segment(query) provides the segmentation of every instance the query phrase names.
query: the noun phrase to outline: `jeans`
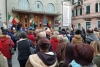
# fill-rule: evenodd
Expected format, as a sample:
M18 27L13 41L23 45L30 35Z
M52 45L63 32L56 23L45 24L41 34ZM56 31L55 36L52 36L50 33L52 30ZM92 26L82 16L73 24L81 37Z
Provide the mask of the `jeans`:
M19 60L20 67L25 67L27 60L28 59L23 59L25 60Z
M7 58L8 63L8 67L12 67L12 58L8 59Z

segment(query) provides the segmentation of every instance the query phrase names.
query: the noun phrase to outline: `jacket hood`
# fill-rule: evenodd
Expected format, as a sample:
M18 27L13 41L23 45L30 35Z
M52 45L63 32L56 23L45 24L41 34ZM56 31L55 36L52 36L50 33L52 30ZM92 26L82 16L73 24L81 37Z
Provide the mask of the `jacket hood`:
M10 39L10 36L8 35L0 35L0 41L4 42L5 41L8 39Z
M38 52L37 54L42 61L43 61L45 65L49 66L53 65L56 61L56 57L55 53L51 52L46 53L42 52Z
M74 38L79 39L83 38L80 36L82 35L74 35Z

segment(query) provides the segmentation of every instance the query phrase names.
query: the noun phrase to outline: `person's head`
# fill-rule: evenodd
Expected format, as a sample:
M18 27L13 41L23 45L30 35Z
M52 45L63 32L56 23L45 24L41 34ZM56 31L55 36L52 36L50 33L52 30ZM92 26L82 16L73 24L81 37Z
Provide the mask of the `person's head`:
M39 39L44 38L46 38L46 32L44 31L40 32L38 35Z
M7 30L5 30L1 33L4 35L8 35L8 34Z
M69 43L68 39L69 38L65 37L64 36L63 41L66 45L67 44Z
M63 36L67 33L65 31L61 31L60 34L60 35L64 35Z
M77 29L75 33L76 34L78 35L81 34L81 30Z
M1 30L4 30L4 27L1 27Z
M33 34L33 31L32 30L28 30L28 34Z
M21 32L20 37L20 38L24 39L27 38L27 33L25 32Z
M57 38L58 42L63 42L63 36L62 35L58 35Z
M58 31L54 31L53 35L54 34L55 35L59 35L59 32Z
M46 34L49 35L51 34L51 30L49 28L46 30Z
M92 63L94 53L94 49L88 44L83 43L83 44L78 45L68 44L66 47L66 52L65 50L66 54L65 52L65 58L64 67L68 66L69 62L70 64L72 60L73 60L77 61L75 62L83 66L88 65Z
M94 49L88 44L82 43L84 44L76 45L75 44L74 56L75 56L75 60L78 64L82 65L82 66L91 64L93 59L94 53Z
M44 38L40 39L38 42L38 46L40 50L40 52L49 52L50 46L50 41L48 39Z
M93 43L92 41L90 45L93 47L94 51L94 56L98 55L99 53L100 55L100 41L93 41Z
M88 33L93 33L93 29L89 28L88 27L87 33L90 34Z
M98 32L98 29L96 28L94 28L94 31Z

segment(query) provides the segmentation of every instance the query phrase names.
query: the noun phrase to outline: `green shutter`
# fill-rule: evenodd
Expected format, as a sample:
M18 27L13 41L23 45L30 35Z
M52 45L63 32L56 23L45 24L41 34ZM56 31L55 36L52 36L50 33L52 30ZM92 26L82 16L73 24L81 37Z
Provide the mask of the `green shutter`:
M72 6L74 4L74 0L72 0Z
M86 14L89 14L90 12L90 5L88 6L86 6Z
M98 3L96 3L95 6L95 11L98 12Z
M82 8L80 8L80 15L82 15Z
M76 10L76 17L77 15L77 8Z
M74 10L72 10L72 17L74 17Z

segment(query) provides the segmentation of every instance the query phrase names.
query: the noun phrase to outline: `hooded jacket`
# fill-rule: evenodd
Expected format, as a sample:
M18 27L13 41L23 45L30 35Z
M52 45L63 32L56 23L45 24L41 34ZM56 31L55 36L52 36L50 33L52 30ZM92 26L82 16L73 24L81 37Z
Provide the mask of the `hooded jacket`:
M37 54L31 55L30 56L27 62L25 67L56 67L57 63L57 59L55 53L51 52L43 53L45 52L38 52Z
M81 35L74 35L74 37L72 39L71 43L74 44L79 44L83 43L83 37L82 39Z
M12 58L12 54L10 52L10 45L11 43L14 48L14 43L13 42L10 38L10 36L6 35L0 35L0 40L2 43L2 47L4 48L0 48L0 50L2 53L7 59Z
M95 34L91 33L87 35L86 39L86 43L90 44L92 41L97 41L95 40L99 41L99 39Z

